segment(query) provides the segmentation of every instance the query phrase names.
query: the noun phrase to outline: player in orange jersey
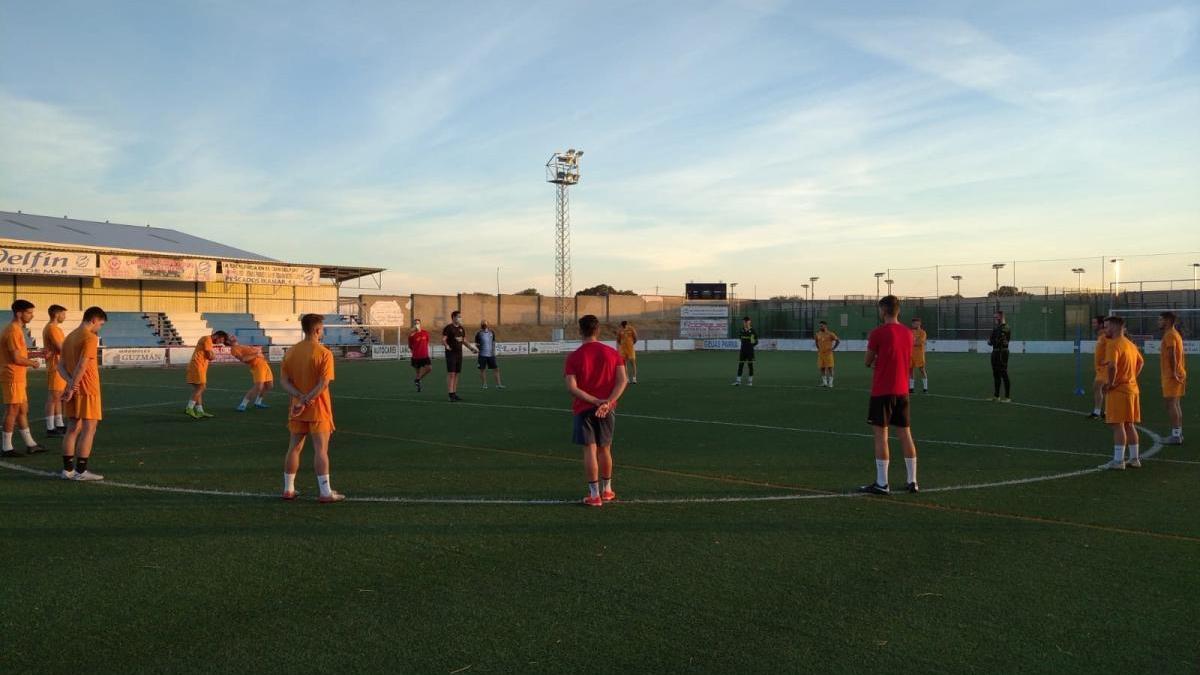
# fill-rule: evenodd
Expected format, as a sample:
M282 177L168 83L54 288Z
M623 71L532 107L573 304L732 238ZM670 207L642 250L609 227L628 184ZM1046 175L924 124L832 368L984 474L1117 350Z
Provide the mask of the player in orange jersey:
M1163 333L1160 350L1160 372L1163 395L1171 422L1171 435L1163 442L1168 445L1182 445L1183 439L1181 399L1186 395L1187 372L1183 339L1177 327L1177 317L1172 311L1160 313L1159 326Z
M819 321L819 327L814 336L814 341L818 351L818 366L821 376L821 386L832 388L834 384L834 373L835 359L834 352L840 344L840 339L836 334L828 329L827 321Z
M61 325L65 321L67 309L55 303L48 310L49 320L43 329L42 342L46 358L47 378L47 394L44 412L48 437L65 435L66 429L63 414L62 396L65 389L65 380L61 377L57 367L61 354L62 344L65 337Z
M617 332L617 338L619 354L627 368L632 374L629 380L630 384L637 384L637 365L636 344L638 340L638 335L636 329L627 321L620 321L620 328Z
M203 394L207 385L207 373L209 365L215 357L214 347L224 344L228 336L224 331L216 331L210 336L204 336L198 341L187 369L187 381L192 387L192 394L185 410L185 414L195 419L208 418L215 416L205 411L203 405Z
M914 337L909 378L909 394L914 393L916 371L920 371L923 389L923 393L928 393L928 377L926 367L926 354L927 334L923 327L921 317L914 317L911 321L911 329Z
M69 425L63 440L63 461L62 478L83 481L103 480L103 476L89 470L88 465L96 431L102 418L102 404L98 362L99 332L108 317L100 307L90 307L84 313L82 323L64 339L58 369L65 382L64 406Z
M1113 430L1114 453L1112 461L1102 466L1111 469L1140 468L1139 439L1136 424L1141 421L1140 392L1137 380L1144 365L1144 359L1134 343L1124 336L1124 320L1119 317L1111 316L1106 318L1105 324L1108 341L1106 358L1108 379L1104 386L1106 397L1106 421ZM1128 462L1124 457L1128 449Z
M331 489L330 476L329 444L334 425L329 385L334 379L334 360L331 351L320 342L323 332L323 317L316 314L306 314L300 319L305 338L288 351L281 366L281 386L292 396L288 423L290 434L289 447L285 457L283 499L292 500L299 496L294 485L306 439L311 437L314 453L314 465L319 491L318 502L325 503L342 501L345 496Z
M1108 339L1105 326L1105 316L1098 315L1093 318L1093 328L1096 333L1096 342L1094 350L1094 406L1090 419L1104 419L1104 385L1108 382L1107 360Z
M255 408L265 409L269 407L262 399L274 387L274 378L270 366L259 347L240 344L236 335L230 335L227 339L232 355L249 367L252 378L252 386L235 409L239 412L245 412L252 401Z
M28 419L27 368L38 368L38 362L29 358L25 330L34 315L34 305L27 300L19 299L12 303L13 319L0 333L0 390L6 407L3 430L3 443L0 453L3 458L15 458L21 456L14 450L12 442L14 432L18 428L26 445L26 454L42 453L46 449L35 441L29 429Z

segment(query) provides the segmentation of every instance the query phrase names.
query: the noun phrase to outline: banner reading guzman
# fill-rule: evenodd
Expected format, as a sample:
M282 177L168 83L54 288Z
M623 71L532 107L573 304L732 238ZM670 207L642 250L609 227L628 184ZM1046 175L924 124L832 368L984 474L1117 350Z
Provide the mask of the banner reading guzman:
M178 281L212 281L216 279L214 261L198 259L181 259L145 256L101 255L99 273L102 278L115 279L167 280Z
M93 277L97 275L96 264L96 255L91 253L12 248L4 247L0 249L0 274L35 274L40 275Z
M223 269L225 282L285 286L315 286L319 284L319 268L313 267L298 267L258 263L224 262Z

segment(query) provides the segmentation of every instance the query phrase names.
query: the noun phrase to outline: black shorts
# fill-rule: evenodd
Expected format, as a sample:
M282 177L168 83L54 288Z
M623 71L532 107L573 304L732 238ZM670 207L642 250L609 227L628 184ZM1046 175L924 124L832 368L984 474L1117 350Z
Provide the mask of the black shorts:
M740 350L739 357L739 361L747 362L751 362L755 361L755 354L753 349L744 349L744 348Z
M1010 355L1010 351L1006 349L1002 350L993 350L991 354L991 363L993 371L1003 371L1007 370Z
M480 355L477 359L478 365L478 369L482 371L486 369L491 370L498 370L498 364L495 356L484 356Z
M600 447L606 447L611 445L615 427L615 411L611 411L603 418L597 417L595 408L588 411L574 415L572 442L579 445L587 445L594 444Z
M461 351L446 351L445 354L447 373L461 373L462 370L463 356Z
M430 366L432 362L428 356L423 358L411 358L410 362L413 368L421 368L426 366Z
M879 427L895 426L905 428L910 427L909 410L909 397L905 395L888 395L884 396L872 396L870 400L867 420L869 424Z

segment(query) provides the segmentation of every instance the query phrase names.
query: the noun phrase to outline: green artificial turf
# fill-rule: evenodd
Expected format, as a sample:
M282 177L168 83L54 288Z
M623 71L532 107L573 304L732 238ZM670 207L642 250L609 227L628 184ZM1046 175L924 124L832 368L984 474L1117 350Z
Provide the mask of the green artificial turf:
M1186 425L1198 441L1164 449L1143 468L976 489L934 490L1068 474L1104 463L1112 451L1108 429L1085 418L1091 397L1075 397L1073 356L1013 356L1014 405L992 403L987 356L930 354L931 394L913 396L923 495L839 497L875 477L866 411L869 376L858 354L841 354L836 388L818 389L814 353L761 353L754 388L730 386L737 358L733 353L644 354L639 380L620 405L615 446L617 502L598 509L558 503L355 502L354 498L573 501L586 492L578 449L570 444L569 400L561 383L561 356L503 360L506 390L480 391L474 372L464 373L461 404L447 403L441 363L418 395L402 362L339 362L334 395L333 485L352 501L318 506L308 454L298 482L300 502L279 501L287 402L274 394L270 411L233 412L250 377L240 366L213 367L207 407L219 417L198 422L181 414L188 390L181 370L103 370L105 413L91 467L111 484L68 483L10 469L58 470L57 439L48 454L5 462L0 474L0 672L596 672L1043 672L1184 673L1198 670L1200 583L1200 418L1192 399L1185 399ZM1145 428L1166 433L1154 356L1142 380ZM119 486L115 483L247 493L240 496L165 493ZM897 451L890 474L894 489L904 483L904 468ZM32 406L40 411L43 391L31 384Z

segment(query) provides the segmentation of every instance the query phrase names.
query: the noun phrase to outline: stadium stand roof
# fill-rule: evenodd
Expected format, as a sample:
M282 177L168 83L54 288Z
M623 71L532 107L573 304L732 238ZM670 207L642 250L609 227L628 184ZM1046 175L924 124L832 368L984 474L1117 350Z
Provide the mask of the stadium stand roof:
M0 241L67 249L85 249L103 253L123 254L128 253L210 258L226 260L275 263L285 265L298 265L303 263L288 263L171 229L84 220L0 211ZM338 283L382 273L385 268L329 265L309 265L321 268L321 278L330 279Z

